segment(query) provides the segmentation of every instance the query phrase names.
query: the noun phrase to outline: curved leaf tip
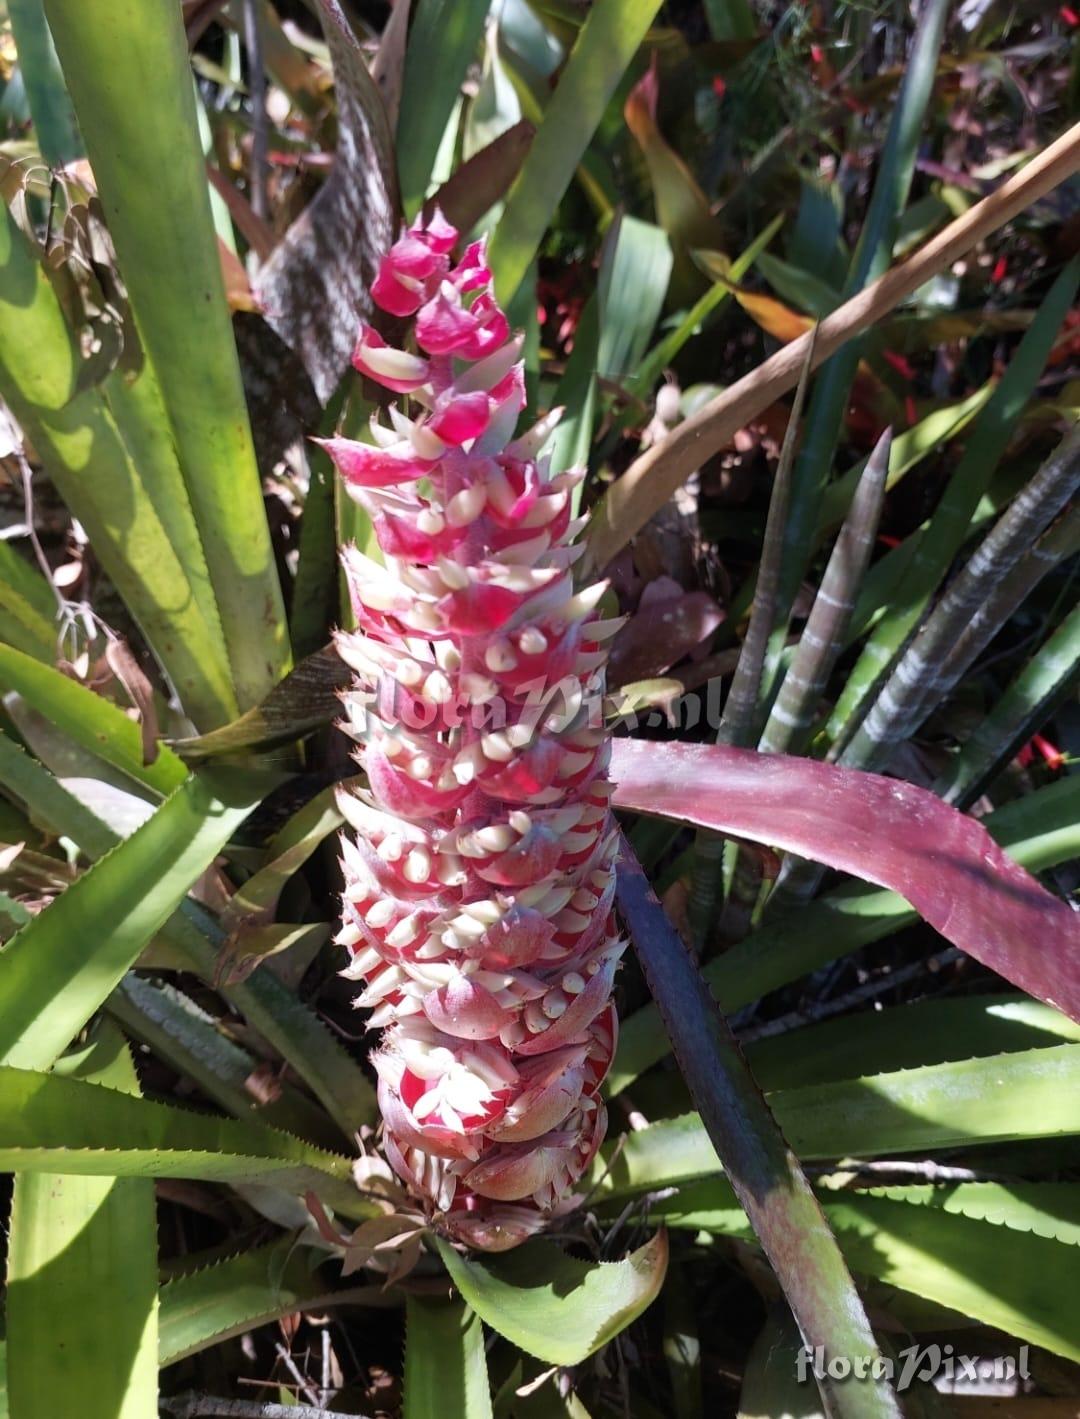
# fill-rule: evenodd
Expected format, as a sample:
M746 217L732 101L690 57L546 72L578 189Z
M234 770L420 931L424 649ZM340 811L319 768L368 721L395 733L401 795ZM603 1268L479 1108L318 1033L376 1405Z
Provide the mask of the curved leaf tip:
M586 1262L570 1256L545 1240L532 1242L494 1260L479 1261L459 1254L445 1240L435 1239L454 1284L475 1312L490 1326L526 1352L552 1365L574 1365L586 1359L637 1319L660 1293L667 1269L669 1251L667 1233L662 1227L646 1244L619 1262Z

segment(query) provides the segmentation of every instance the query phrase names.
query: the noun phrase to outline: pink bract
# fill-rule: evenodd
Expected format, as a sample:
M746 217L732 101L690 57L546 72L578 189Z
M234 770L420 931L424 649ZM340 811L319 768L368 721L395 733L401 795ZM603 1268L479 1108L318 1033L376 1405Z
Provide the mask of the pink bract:
M338 648L357 678L343 700L369 785L341 802L352 833L343 838L343 925L338 939L352 954L346 974L365 983L359 1000L383 1034L375 1057L387 1158L442 1232L478 1248L498 1251L525 1241L572 1194L604 1136L605 1115L599 1092L614 1053L617 1025L610 994L623 945L613 915L615 835L606 772L610 744L600 716L607 642L618 624L596 619L601 587L574 590L570 500L575 475L553 477L538 451L546 429L514 439L525 396L519 347L493 294L482 242L451 266L457 232L437 213L414 224L384 258L371 294L392 315L413 317L417 353L389 347L370 327L362 327L354 362L367 377L412 399L371 430L375 442L325 441L350 493L370 515L383 555L382 566L350 548L344 560L358 631L338 634Z

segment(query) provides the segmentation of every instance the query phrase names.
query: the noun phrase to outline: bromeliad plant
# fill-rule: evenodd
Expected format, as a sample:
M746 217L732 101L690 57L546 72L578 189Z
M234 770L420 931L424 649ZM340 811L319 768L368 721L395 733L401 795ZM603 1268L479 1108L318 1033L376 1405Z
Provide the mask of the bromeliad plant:
M553 420L515 437L526 394L521 348L494 296L482 241L450 265L458 233L437 211L410 227L384 258L371 293L382 310L415 319L416 354L389 347L365 324L352 359L361 373L413 402L415 418L390 405L390 427L372 419L370 444L337 438L325 443L353 496L372 520L384 562L348 548L343 561L358 630L337 636L337 649L359 678L345 698L348 720L362 737L367 790L343 794L340 807L357 835L344 837L344 926L339 940L353 952L348 974L367 983L358 1001L385 1032L375 1059L387 1157L450 1235L486 1250L511 1248L538 1230L553 1207L572 1193L604 1138L607 1114L598 1094L617 1042L612 986L623 947L613 913L617 838L610 807L609 736L600 720L607 643L622 623L597 617L603 583L574 592L571 493L582 473L550 474L547 459L536 458Z
M287 1375L316 1409L391 1411L403 1304L406 1419L562 1413L698 1419L738 1369L744 1412L791 1409L766 1360L801 1340L847 1358L875 1354L874 1322L924 1335L957 1321L1078 1361L1073 1299L1080 1204L1062 1139L1080 1132L1078 917L1037 879L1080 852L1077 776L1008 767L1076 684L1079 630L1060 568L1076 547L1077 434L1037 467L1076 401L1063 373L1079 273L1023 208L1075 169L1078 135L1008 156L1002 187L957 219L968 189L914 191L916 148L962 170L934 90L948 5L923 5L887 137L872 118L894 77L873 63L886 16L867 22L858 94L816 93L810 13L757 43L762 6L706 5L714 41L698 54L651 0L598 0L590 7L397 3L374 64L336 0L315 0L326 44L281 22L277 5L11 0L21 83L8 83L0 235L0 390L16 520L0 544L0 1167L13 1174L0 1369L0 1413L115 1419L260 1406L198 1391ZM840 212L799 148L751 184L758 107L794 96L858 153ZM770 499L709 510L709 460L739 435L767 450L787 423ZM954 311L926 303L927 283L1006 222L1032 284L970 261ZM719 724L624 733L625 706L669 707L734 673ZM673 147L675 96L695 92L683 121L717 154L734 134L725 215ZM927 520L886 551L876 539L885 491L918 467L936 500ZM993 8L953 42L996 93ZM887 1386L846 1384L826 1395L831 1413L895 1415ZM961 397L942 392L942 368L898 397L898 376L943 339ZM793 1312L745 1354L744 1321L778 1283ZM299 1314L321 1327L323 1365L318 1384L289 1355ZM720 608L702 565L749 571ZM745 374L753 322L784 347ZM335 729L342 692L361 771L353 779ZM330 839L345 826L343 922ZM804 403L781 398L834 350ZM295 209L336 144L331 174L299 217ZM700 469L699 494L665 510L668 494ZM376 386L399 399L364 432ZM714 63L749 50L721 95ZM821 863L863 880L820 889ZM933 791L865 771L934 775ZM701 517L672 547L668 513ZM371 1069L356 1021L382 1031ZM710 556L666 576L699 537ZM353 1324L351 1307L381 1307L380 1324ZM353 617L337 599L340 551Z

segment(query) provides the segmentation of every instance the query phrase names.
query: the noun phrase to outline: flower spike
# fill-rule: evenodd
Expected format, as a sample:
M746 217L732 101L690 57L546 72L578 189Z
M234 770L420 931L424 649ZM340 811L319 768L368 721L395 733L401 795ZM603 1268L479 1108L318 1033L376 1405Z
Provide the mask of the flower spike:
M362 326L353 362L369 379L412 400L409 412L391 407L388 424L372 424L372 443L323 440L350 493L367 510L384 556L382 565L348 548L343 563L359 630L338 633L337 648L357 677L343 701L369 787L344 795L342 943L352 957L344 975L364 982L359 1000L383 1034L374 1058L387 1159L441 1231L476 1248L501 1251L532 1236L573 1193L603 1138L607 1120L599 1091L614 1053L618 1028L611 994L623 946L613 912L616 837L609 805L607 735L589 711L601 701L608 634L596 608L604 587L575 592L571 577L570 474L552 478L540 452L554 421L514 439L525 398L521 348L495 298L482 242L451 264L457 233L438 212L414 223L384 258L371 291L376 304L393 315L412 318L416 352L388 347L372 329Z

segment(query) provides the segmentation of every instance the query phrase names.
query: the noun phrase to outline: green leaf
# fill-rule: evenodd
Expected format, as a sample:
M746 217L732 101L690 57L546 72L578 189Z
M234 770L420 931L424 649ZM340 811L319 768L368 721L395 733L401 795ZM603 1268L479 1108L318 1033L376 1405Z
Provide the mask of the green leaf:
M467 106L462 126L461 153L463 164L468 162L513 128L522 120L522 107L513 84L500 57L498 27L494 22L486 27L481 71L475 94Z
M917 423L895 435L891 446L886 489L892 490L908 472L964 429L986 405L994 391L993 383L987 383L962 400L933 410ZM867 463L866 457L830 483L824 491L818 532L821 536L844 520Z
M639 365L662 308L672 267L671 247L664 231L649 223L620 214L605 239L598 286L599 312L599 331L597 373L602 377L616 380L630 373Z
M888 269L901 217L907 201L928 105L932 97L949 5L946 0L932 0L921 9L870 198L842 294L845 300L856 295ZM848 342L820 369L806 418L800 454L793 473L789 520L786 528L782 618L773 638L773 660L777 660L786 636L786 617L811 552L822 496L832 468L853 381L866 341L858 338Z
M952 1184L911 1188L875 1189L869 1193L821 1191L823 1206L852 1268L1074 1360L1080 1357L1080 1325L1073 1302L1080 1215L1080 1190L1073 1184ZM750 1238L750 1231L729 1187L722 1182L695 1185L658 1204L651 1212L676 1227Z
M12 1205L7 1277L8 1383L14 1412L29 1415L79 1415L89 1419L147 1419L157 1411L157 1234L153 1183L145 1178L96 1177L39 1172L17 1174ZM110 1091L131 1104L138 1100L139 1088L132 1062L119 1031L110 1026L87 1048L57 1063L57 1082L87 1081L79 1087Z
M249 981L222 988L222 994L293 1068L349 1138L377 1116L374 1090L366 1075L320 1018L270 973L258 973ZM113 832L67 792L45 771L0 733L0 781L28 804L39 805L48 830L70 837L90 858L100 858L120 841ZM162 939L187 968L212 983L227 935L207 910L189 898L161 930Z
M299 980L318 952L332 937L335 928L328 922L293 923L283 922L265 922L261 924L242 923L232 934L219 959L215 985L248 979L265 960L288 953L287 960L281 964L281 973L287 982L294 983Z
M160 1290L159 1341L159 1364L164 1368L226 1339L273 1320L330 1301L334 1295L308 1262L310 1254L296 1250L293 1238L286 1238L170 1279ZM357 1299L373 1287L339 1295Z
M284 613L223 285L198 129L183 19L178 9L149 7L137 0L115 0L103 14L77 0L45 0L47 13L142 338L155 370L211 574L241 709L261 699L286 669L289 657Z
M251 919L272 920L282 889L328 836L342 826L344 819L336 804L338 785L332 785L312 798L287 821L267 847L267 862L244 883L231 898L222 921L226 925Z
M826 1209L853 1267L1076 1361L1080 1359L1080 1316L1075 1305L1076 1249L1036 1235L953 1215L934 1208L868 1197L827 1204Z
M952 999L928 999L874 1012L872 1029L868 1029L866 1016L861 1012L750 1043L745 1049L756 1079L765 1088L824 1083L869 1074L1054 1045L1067 1041L1080 1044L1080 1025L1050 1006L1022 995L989 995Z
M0 1061L21 1068L48 1068L134 963L143 947L182 901L188 890L260 800L267 786L265 777L219 773L187 779L136 832L82 875L11 941L0 955Z
M449 1414L461 1419L491 1419L492 1409L480 1316L462 1302L408 1295L407 1299L404 1389L404 1419L441 1419Z
M546 229L618 85L659 8L659 0L598 0L592 5L555 90L493 236L488 256L498 294L504 303L513 296L535 256Z
M804 270L768 253L763 253L757 262L758 269L776 293L782 300L819 319L824 319L840 302L839 292L815 273Z
M676 328L663 337L641 362L629 385L643 398L689 340L699 333L720 307L732 297L731 285L739 282L754 265L782 225L784 219L781 213L772 220L740 255L728 266L725 282L718 281L698 299Z
M596 377L599 337L598 299L594 292L585 304L575 333L574 344L551 402L553 408L562 408L564 412L551 438L549 448L552 473L587 467L592 444L597 404L597 382ZM580 484L573 491L575 515L580 504L582 490Z
M365 1073L317 1015L271 973L259 971L246 981L221 986L221 993L303 1079L348 1138L377 1118L375 1092ZM225 933L199 905L189 900L162 930L162 939L187 962L187 967L211 983L216 976L220 952L226 941Z
M5 616L3 638L25 653L52 664L57 649L56 598L42 575L14 550L7 540L0 542L0 608Z
M1080 279L1080 258L1074 258L1058 277L1020 343L1005 374L978 419L961 458L926 528L919 535L883 616L864 647L830 719L829 734L837 738L913 630L968 534L971 520L1020 417L1031 398L1064 317L1072 305Z
M147 496L176 555L191 582L192 593L207 624L213 630L215 651L227 669L228 661L221 616L189 492L183 476L157 373L151 362L144 357L141 370L135 378L120 370L113 371L100 388Z
M692 253L703 250L716 250L723 245L725 225L711 213L709 201L684 158L669 144L656 121L659 81L656 69L651 66L630 89L623 106L624 120L643 154L652 192L652 202L657 222L670 238L674 261L670 287L672 304L677 307L686 305L699 293L704 282L702 271ZM728 262L725 255L722 259L725 275ZM711 281L716 273L705 272Z
M43 665L13 648L0 645L0 692L14 691L75 742L140 783L164 796L179 786L187 776L189 770L168 747L161 746L153 763L149 765L143 763L142 740L139 728L118 706L50 666Z
M770 1308L765 1324L747 1356L739 1400L738 1419L825 1419L825 1412L818 1388L813 1381L799 1384L797 1358L803 1343L792 1316L778 1304Z
M55 777L0 730L0 785L24 804L30 820L49 836L67 836L92 858L104 855L117 840L112 831L62 785Z
M265 1182L299 1191L313 1187L332 1204L362 1217L371 1211L349 1180L351 1161L259 1124L228 1119L129 1096L105 1085L0 1065L0 1171L55 1173L60 1166L69 1175L96 1177L158 1177Z
M792 1149L802 1159L884 1156L986 1143L1080 1133L1080 1044L1062 1045L778 1091L768 1100ZM616 1157L610 1148L607 1160L596 1165L597 1193L613 1196L658 1188L719 1172L719 1163L700 1118L694 1114L656 1123L630 1135Z
M326 645L335 622L338 573L335 538L335 470L324 450L310 442L305 449L309 475L298 539L298 557L290 604L290 634L294 652L300 663ZM326 427L332 412L335 420L340 411L340 402L332 400L319 434L333 434L333 422Z
M573 1365L585 1360L636 1319L659 1294L666 1273L668 1254L667 1235L661 1230L648 1242L619 1263L589 1263L568 1256L551 1242L534 1241L488 1262L460 1256L452 1247L437 1238L437 1244L451 1277L467 1302L490 1326L526 1352L555 1365Z
M705 0L704 8L710 32L714 40L722 41L751 40L757 37L758 28L752 5L746 0Z
M106 1010L123 1025L128 1034L144 1043L181 1074L196 1084L204 1094L239 1119L253 1118L328 1148L340 1141L331 1124L313 1102L288 1082L282 1083L280 1096L262 1099L246 1086L258 1067L257 1059L228 1036L225 1027L175 986L167 982L154 983L132 972L128 974L106 1002Z
M977 1182L965 1183L905 1185L870 1189L865 1195L936 1208L946 1213L987 1222L1075 1247L1080 1245L1080 1188L1076 1183L1014 1182L1007 1184Z
M40 0L8 0L7 9L35 134L42 158L50 167L59 169L81 155L83 151L74 114Z
M1076 606L1002 692L932 787L948 802L965 808L1051 715L1054 707L1075 691L1080 672L1080 605Z
M133 615L180 696L185 708L197 723L215 725L233 717L237 711L219 625L205 615L194 578L198 570L171 540L146 477L137 465L101 388L80 389L81 362L56 294L35 254L5 208L0 218L0 389L64 501L87 532L96 556Z
M442 139L457 101L468 67L474 60L489 9L488 0L418 0L406 50L402 96L397 128L397 153L402 202L407 217L411 219L424 201Z

